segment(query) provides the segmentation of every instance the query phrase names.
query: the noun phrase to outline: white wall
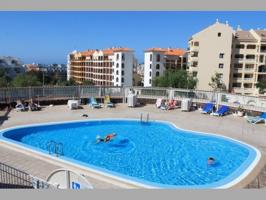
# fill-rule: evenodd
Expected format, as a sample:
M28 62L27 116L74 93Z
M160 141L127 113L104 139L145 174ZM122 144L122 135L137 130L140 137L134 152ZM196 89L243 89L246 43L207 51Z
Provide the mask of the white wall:
M113 58L114 65L113 66L114 71L113 74L114 78L113 80L114 86L125 86L129 87L133 86L133 71L134 57L134 53L132 52L115 52ZM125 59L122 62L122 54L124 54ZM124 63L124 69L122 69L122 63ZM119 55L119 59L117 61L117 55ZM122 83L122 78L124 78L124 83ZM122 71L124 71L124 75L122 75ZM118 74L117 76L117 72L118 70ZM118 78L118 82L116 81ZM118 64L118 68L117 66Z
M144 87L150 87L152 86L152 82L156 76L156 72L159 72L160 77L161 76L165 70L164 63L164 54L161 52L145 52L144 55ZM156 59L158 53L160 56L160 62L157 62ZM156 65L158 64L160 65L160 69L158 70L156 69ZM152 55L152 62L150 59L150 55ZM150 66L151 64L151 68L150 70ZM150 77L150 73L151 71L151 75ZM150 81L151 79L151 83Z

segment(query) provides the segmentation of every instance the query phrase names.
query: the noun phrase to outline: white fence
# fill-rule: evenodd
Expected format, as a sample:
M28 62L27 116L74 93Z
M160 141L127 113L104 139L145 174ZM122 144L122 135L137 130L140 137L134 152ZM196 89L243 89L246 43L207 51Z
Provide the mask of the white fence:
M131 88L127 87L109 87L87 86L46 86L44 87L35 87L13 88L0 88L0 103L7 103L14 102L18 100L27 100L33 98L37 98L41 100L53 100L64 99L83 98L87 98L93 96L100 98L104 97L105 95L109 95L113 98L120 98L124 100L128 94L129 90L133 89L140 99L152 99L154 100L158 98L182 100L184 98L190 98L193 102L198 103L214 102L218 105L227 105L236 108L241 105L244 109L256 111L265 112L266 110L266 98L258 97L246 96L238 95L227 93L207 91L193 90L180 89L174 88L159 88L151 87L147 88L141 87L135 87Z
M218 105L227 105L231 107L236 108L240 106L247 110L257 111L264 112L266 111L266 98L238 95L227 93L207 91L193 90L180 89L170 88L147 88L135 87L134 90L137 95L138 93L138 98L149 99L163 98L164 99L172 99L181 100L184 98L190 98L193 102L198 103L214 102ZM127 91L124 92L127 94Z

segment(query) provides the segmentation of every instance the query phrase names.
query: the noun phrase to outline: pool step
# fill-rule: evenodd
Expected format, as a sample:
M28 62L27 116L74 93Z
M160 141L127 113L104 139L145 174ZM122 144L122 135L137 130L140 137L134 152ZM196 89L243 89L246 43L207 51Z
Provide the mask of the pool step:
M63 148L64 149L63 143L59 142L55 142L54 140L49 140L51 141L47 142L46 147L47 145L47 149L49 153L49 154L53 154L53 153L57 156L55 157L59 157L59 155L63 156L64 154Z

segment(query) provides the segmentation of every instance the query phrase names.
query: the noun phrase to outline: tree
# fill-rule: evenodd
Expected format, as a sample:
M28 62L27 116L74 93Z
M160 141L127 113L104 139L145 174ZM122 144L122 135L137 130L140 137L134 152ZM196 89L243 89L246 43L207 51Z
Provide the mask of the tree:
M163 75L156 78L155 79L153 82L153 86L162 87L184 88L190 89L194 89L197 83L197 79L196 79L188 74L188 72L184 70L166 70Z
M36 75L28 74L20 74L18 75L13 79L12 84L14 87L22 87L37 86L41 86L42 84L38 79Z
M6 72L4 68L3 70L1 67L0 72L0 87L9 87L10 85L10 81L11 79L10 78L6 76Z
M90 80L87 80L83 81L81 85L93 85L93 82Z
M256 85L257 88L259 88L259 93L263 94L264 93L266 92L266 79L259 81Z
M213 88L214 91L221 90L226 90L226 87L224 83L222 82L220 74L216 72L214 76L211 77L211 83L210 81L209 86Z
M4 77L0 77L0 88L3 87L8 87L9 84L6 78Z

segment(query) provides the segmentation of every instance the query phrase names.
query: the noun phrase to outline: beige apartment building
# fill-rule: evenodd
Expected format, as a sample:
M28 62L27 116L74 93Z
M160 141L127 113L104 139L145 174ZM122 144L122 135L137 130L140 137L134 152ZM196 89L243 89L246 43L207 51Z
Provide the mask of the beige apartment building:
M87 80L92 82L95 86L132 86L133 82L133 67L135 59L133 50L126 48L119 47L117 48L113 47L113 48L104 49L100 50L88 50L80 52L76 51L73 52L68 55L67 74L67 78L75 80L77 83L81 83Z
M220 74L220 78L226 87L227 91L238 94L251 95L258 95L258 89L256 88L256 84L259 80L266 79L266 30L253 30L245 31L240 29L239 26L236 31L227 23L223 24L218 22L197 33L189 40L188 59L189 66L188 69L191 74L198 79L197 89L204 90L209 90L213 89L209 85L212 76L216 73Z

